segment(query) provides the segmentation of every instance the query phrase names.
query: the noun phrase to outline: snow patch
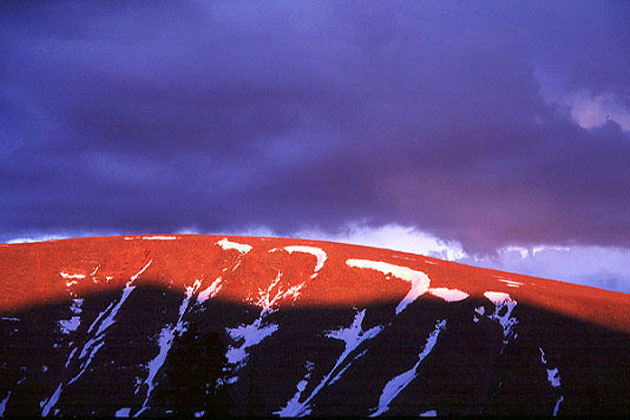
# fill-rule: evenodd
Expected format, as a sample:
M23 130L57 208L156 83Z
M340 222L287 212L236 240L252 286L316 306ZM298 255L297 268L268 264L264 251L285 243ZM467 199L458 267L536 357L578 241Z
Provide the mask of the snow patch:
M483 295L495 305L495 309L492 314L488 315L488 319L498 323L502 326L504 339L503 340L503 348L508 344L510 338L517 338L517 334L514 334L513 328L518 322L516 318L512 316L512 313L517 304L517 302L511 298L509 294L501 292L486 291ZM502 354L504 349L500 350Z
M405 267L391 264L380 261L376 261L357 259L349 259L345 262L349 267L375 270L381 272L387 276L392 276L411 283L411 289L401 301L396 308L396 315L400 314L407 306L429 290L430 279L424 272L415 270Z
M59 272L59 274L62 278L66 280L66 287L70 287L75 285L78 284L78 280L79 280L87 278L85 274L75 273Z
M499 279L499 282L501 282L505 283L507 287L518 288L523 285L525 284L517 281L516 281L505 279Z
M19 318L15 317L1 317L0 319L4 321L15 322L19 322L20 320Z
M127 407L123 407L116 411L115 416L116 417L129 417L131 409Z
M68 335L72 332L76 331L77 330L79 326L81 321L79 316L73 316L71 319L67 320L60 320L58 321L58 325L62 333L63 334Z
M422 417L437 417L437 413L436 410L430 410L420 414L419 416Z
M197 304L201 304L210 298L214 298L223 287L222 281L222 277L220 275L210 286L199 293L197 297Z
M557 416L559 409L561 403L562 403L564 399L565 398L561 395L557 401L554 407L553 416Z
M230 241L226 238L225 238L215 243L220 246L225 250L235 250L244 255L248 253L248 252L252 250L252 245L242 244Z
M473 321L474 323L478 323L480 319L480 317L484 315L485 311L485 309L483 306L479 306L474 309L475 313L473 316Z
M266 290L262 289L258 289L258 297L254 302L253 299L249 299L255 305L262 308L262 316L275 311L280 301L290 297L294 301L299 297L302 289L305 285L304 282L289 288L285 291L282 287L278 285L282 277L282 273L278 272L277 276L274 281L270 284Z
M152 236L142 236L142 240L175 240L178 238L175 236L166 236L154 235Z
M418 375L418 369L422 361L428 356L435 346L440 332L446 328L446 319L437 322L434 329L430 334L422 350L417 357L419 359L413 367L407 371L393 378L386 384L381 393L378 406L370 416L371 417L379 416L389 410L389 405Z
M258 344L264 339L270 336L278 330L278 325L272 323L267 325L263 325L263 316L259 316L252 324L242 324L234 328L226 328L226 331L234 341L242 341L238 347L229 346L226 355L229 363L240 367L248 356L247 349Z
M82 305L84 300L80 298L74 298L70 307L71 314L75 314L68 320L59 320L58 325L62 333L63 334L67 335L77 330L81 322L80 316L79 316L82 312Z
M431 295L438 297L448 302L456 302L461 301L469 297L469 294L460 290L456 289L451 289L442 287L440 288L431 288L428 290Z
M1 401L0 402L0 417L2 417L4 416L4 412L6 408L6 405L11 395L12 390L9 390L5 398Z
M547 379L551 386L555 388L560 387L561 383L560 382L560 378L558 368L553 368L555 369L547 369Z
M84 299L80 298L74 298L72 303L70 309L73 314L78 315L82 313L82 305L84 301Z
M311 276L312 279L316 277L319 273L319 271L323 268L326 261L328 257L326 252L320 248L311 246L287 246L283 248L290 254L294 252L306 253L315 256L317 260L315 265L314 272Z
M72 274L64 272L59 272L59 274L62 278L67 279L85 279L86 277L86 275L77 273Z

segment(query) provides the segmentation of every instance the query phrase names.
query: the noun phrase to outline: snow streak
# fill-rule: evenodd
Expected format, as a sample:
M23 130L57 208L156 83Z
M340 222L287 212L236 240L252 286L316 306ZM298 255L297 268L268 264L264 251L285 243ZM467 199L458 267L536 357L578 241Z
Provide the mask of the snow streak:
M286 406L274 413L282 417L297 417L311 414L310 401L326 386L340 378L335 377L331 383L331 378L346 361L349 355L359 347L362 343L375 337L381 332L382 326L376 326L364 332L362 325L366 310L364 309L357 313L353 322L349 328L341 328L337 330L328 331L325 335L329 338L340 340L345 342L345 348L335 364L329 372L314 389L309 396L300 403L301 394L306 388L310 374L310 370L305 379L297 385L298 390L296 394L288 401ZM348 369L346 365L342 370Z
M290 254L294 252L307 253L312 255L316 257L317 261L314 270L314 272L311 276L311 280L318 276L320 270L323 268L326 261L328 257L325 251L320 248L311 246L287 246L283 248Z
M166 236L154 235L152 236L142 236L142 240L175 240L178 238L175 236Z
M186 326L183 319L188 310L191 305L191 300L201 285L201 280L195 280L192 286L185 287L185 296L179 308L178 314L178 318L174 325L167 325L161 330L158 341L159 349L158 353L154 359L149 362L147 366L149 371L147 377L143 383L147 388L145 399L141 408L133 417L137 417L148 408L148 403L155 386L155 378L161 368L165 362L173 343L174 339L186 331Z
M405 308L423 294L429 290L430 280L428 276L423 272L411 269L407 267L400 266L387 263L368 260L354 259L349 259L345 262L349 267L356 268L365 268L379 271L388 276L392 276L411 283L411 289L401 301L396 308L396 315L400 314Z
M519 287L524 285L525 284L517 281L516 281L505 279L499 279L499 282L501 282L505 283L507 287L515 288L519 288Z
M297 285L292 286L286 290L279 286L278 285L282 277L282 273L278 272L277 276L274 281L270 284L266 290L262 289L258 289L258 296L257 300L253 301L254 305L261 307L263 314L275 312L280 301L290 297L294 301L299 297L302 289L305 285L305 283L301 283Z
M437 322L434 329L430 334L422 350L418 356L419 359L413 367L407 371L397 376L388 382L383 389L380 397L378 406L370 417L375 417L380 415L389 410L389 405L418 375L418 369L421 363L433 349L437 341L440 332L446 328L446 319Z
M6 408L6 405L11 395L11 390L9 390L5 398L1 401L0 402L0 417L2 417L4 416L4 412Z
M200 292L197 298L197 303L200 304L204 303L207 300L216 296L223 287L222 281L222 277L220 275L209 287Z

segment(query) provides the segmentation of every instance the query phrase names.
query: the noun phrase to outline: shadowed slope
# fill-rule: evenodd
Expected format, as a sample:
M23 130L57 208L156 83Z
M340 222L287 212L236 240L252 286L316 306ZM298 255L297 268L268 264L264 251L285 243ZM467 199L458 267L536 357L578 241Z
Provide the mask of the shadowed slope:
M201 371L192 383L206 385L207 389L231 397L234 415L331 415L418 414L435 411L439 414L516 413L547 414L630 413L630 321L627 295L582 286L476 268L388 250L293 239L208 236L151 236L82 239L0 247L0 255L7 263L0 267L0 340L5 343L0 354L0 414L49 415L157 415L166 413L158 392L178 373L178 339L194 324L202 334L215 334L226 352L212 360L225 360L220 378ZM199 400L199 415L212 411Z

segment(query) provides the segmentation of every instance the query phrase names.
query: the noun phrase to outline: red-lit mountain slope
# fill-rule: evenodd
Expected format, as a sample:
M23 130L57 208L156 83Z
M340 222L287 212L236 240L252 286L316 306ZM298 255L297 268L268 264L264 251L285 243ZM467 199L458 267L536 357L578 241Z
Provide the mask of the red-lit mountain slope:
M178 235L72 239L34 244L0 245L0 415L111 415L212 414L297 416L301 415L540 414L630 413L630 296L621 293L467 266L400 252L333 243L293 239Z

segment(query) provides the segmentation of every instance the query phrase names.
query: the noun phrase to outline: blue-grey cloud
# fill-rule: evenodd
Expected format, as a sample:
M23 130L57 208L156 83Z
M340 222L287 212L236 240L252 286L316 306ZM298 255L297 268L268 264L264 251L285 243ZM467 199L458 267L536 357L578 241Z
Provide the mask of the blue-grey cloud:
M573 243L630 247L630 135L613 119L587 130L576 123L568 107L544 92L613 94L630 113L630 81L625 73L630 63L630 34L627 25L630 9L627 3L539 3L429 4L402 2L348 4L317 2L267 5L245 2L191 2L176 6L169 2L6 2L0 15L0 121L0 239L71 231L166 232L188 227L210 232L265 225L282 235L308 228L335 231L355 220L378 226L393 222L413 226L443 238L460 241L469 251L486 251L510 244Z

